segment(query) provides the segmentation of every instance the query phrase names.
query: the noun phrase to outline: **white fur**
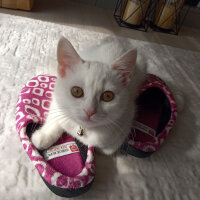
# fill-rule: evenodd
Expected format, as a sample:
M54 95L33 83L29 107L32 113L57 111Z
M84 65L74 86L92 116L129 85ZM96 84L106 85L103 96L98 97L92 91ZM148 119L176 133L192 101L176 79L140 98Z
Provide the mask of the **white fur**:
M132 120L136 111L136 107L134 103L139 87L145 78L145 75L138 64L134 65L134 55L136 61L136 50L132 50L125 54L127 45L120 45L119 41L104 42L100 45L94 46L80 53L81 58L75 53L73 48L69 42L64 38L59 41L58 49L59 75L57 80L52 102L48 116L45 123L40 130L37 131L33 134L32 139L33 144L39 149L45 149L52 145L55 141L56 142L63 132L63 130L79 140L86 145L96 147L100 149L106 154L112 154L118 149L128 135L132 125ZM71 94L71 88L74 86L80 86L84 91L84 96L80 98L74 98ZM113 100L109 102L105 102L100 99L102 92L110 90L116 95ZM93 109L96 108L97 112L91 117L91 121L87 121L87 116L83 109ZM84 136L79 136L77 133L81 125L86 130ZM68 60L60 54L63 54L62 47L66 48L67 58L70 57L70 63L65 63ZM122 85L123 73L126 72L126 76L128 76L126 85ZM64 68L66 71L65 77L62 73ZM61 44L65 42L65 46ZM71 63L76 63L72 65Z

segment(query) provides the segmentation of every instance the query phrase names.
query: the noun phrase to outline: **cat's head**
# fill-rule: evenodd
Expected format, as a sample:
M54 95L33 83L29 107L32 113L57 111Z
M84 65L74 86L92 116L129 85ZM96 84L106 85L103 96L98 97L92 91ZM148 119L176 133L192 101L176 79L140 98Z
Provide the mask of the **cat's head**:
M105 63L85 61L81 58L67 39L61 38L58 45L57 55L58 61L58 77L55 92L55 96L57 103L62 109L65 114L66 120L69 118L75 121L85 128L111 124L125 112L130 101L130 91L128 91L129 80L136 63L136 58L137 54L136 50L132 50L126 53L113 62L110 66Z

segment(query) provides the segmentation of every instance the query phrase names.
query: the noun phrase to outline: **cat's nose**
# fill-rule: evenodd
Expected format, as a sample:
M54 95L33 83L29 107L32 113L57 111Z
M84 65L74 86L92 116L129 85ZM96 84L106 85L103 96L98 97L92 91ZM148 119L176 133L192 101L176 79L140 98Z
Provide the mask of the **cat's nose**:
M96 109L94 110L85 110L84 108L84 110L90 120L90 117L96 113Z

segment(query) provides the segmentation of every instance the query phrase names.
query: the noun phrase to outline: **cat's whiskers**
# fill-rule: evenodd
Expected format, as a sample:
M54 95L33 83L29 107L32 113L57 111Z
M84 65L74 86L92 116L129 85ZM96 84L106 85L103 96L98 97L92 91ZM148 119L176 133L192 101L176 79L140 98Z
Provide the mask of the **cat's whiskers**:
M61 121L65 120L63 121L73 120L68 116L66 116L63 112L62 114L54 115L54 117L52 118L48 118L48 122L49 124L54 123L56 122L54 121L59 121L63 120Z
M116 122L109 118L106 119L113 125L118 128L121 132L121 133L125 134L126 133L122 130L124 129L121 129L120 125ZM108 124L107 123L107 125L108 125Z
M63 113L64 111L70 109L67 107L60 107L58 108L54 109L56 108L52 108L48 111L52 113L53 113L58 111Z

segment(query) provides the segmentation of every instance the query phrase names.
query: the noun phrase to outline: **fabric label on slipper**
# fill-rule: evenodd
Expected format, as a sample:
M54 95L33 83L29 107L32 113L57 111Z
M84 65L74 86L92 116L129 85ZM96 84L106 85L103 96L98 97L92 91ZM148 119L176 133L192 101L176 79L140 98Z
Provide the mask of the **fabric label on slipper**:
M43 155L45 159L46 161L47 159L47 161L52 159L55 158L67 155L74 153L80 152L79 151L77 144L74 142L66 142L68 143L64 143L59 145L53 146L48 149L43 151Z
M137 121L134 121L133 126L135 128L141 131L142 132L143 132L153 137L157 136L156 135L156 131L150 127L145 125L146 124L141 123Z

